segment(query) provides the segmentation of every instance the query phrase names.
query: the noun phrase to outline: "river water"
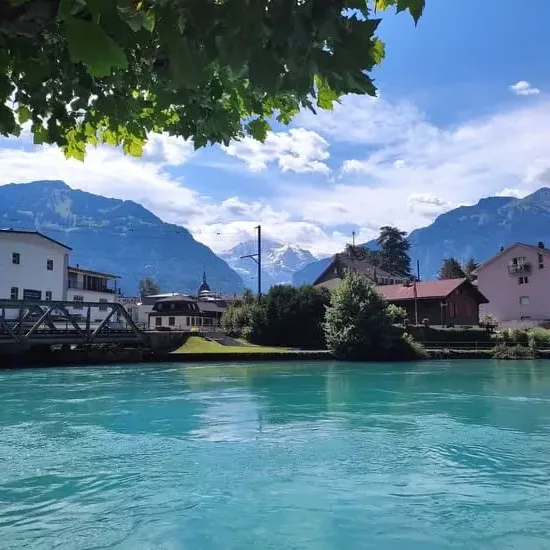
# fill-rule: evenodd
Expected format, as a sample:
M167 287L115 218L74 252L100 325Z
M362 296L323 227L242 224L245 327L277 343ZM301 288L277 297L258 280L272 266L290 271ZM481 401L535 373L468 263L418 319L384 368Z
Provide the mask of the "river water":
M550 549L550 362L456 361L399 365L325 363L241 365L179 365L46 369L0 371L0 549L250 549L423 549Z

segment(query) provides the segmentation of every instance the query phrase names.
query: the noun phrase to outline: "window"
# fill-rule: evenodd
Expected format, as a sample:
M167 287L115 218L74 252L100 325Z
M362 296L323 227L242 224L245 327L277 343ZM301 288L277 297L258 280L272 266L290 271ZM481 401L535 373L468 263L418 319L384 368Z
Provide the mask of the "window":
M52 271L53 271L53 259L48 259L47 262L47 270Z
M12 255L12 263L18 265L20 264L20 253L16 252L13 252Z
M168 320L168 325L171 326L175 326L175 317L169 317Z
M190 318L188 317L186 317L186 325L189 326L190 326Z
M99 301L100 304L98 309L101 311L107 311L107 306L108 300L104 298L100 298Z
M544 257L542 253L538 253L538 267L539 269L543 269L544 267Z
M197 319L197 326L202 326L202 319L203 318L199 317Z
M160 327L162 324L162 318L159 316L155 318L155 325L156 327Z
M528 284L529 282L529 278L527 276L523 276L518 278L518 283L519 285Z
M12 300L18 300L19 298L19 288L17 287L11 287L10 298Z
M45 300L47 301L51 301L52 299L52 291L45 291Z
M530 303L530 301L529 296L521 296L519 299L520 306L521 305L529 305Z
M26 300L41 300L42 298L42 291L38 290L28 289L23 289L23 299Z
M195 317L191 317L191 326L195 326Z
M84 301L83 296L79 295L75 295L73 298L74 304L74 309L83 309L83 307L82 302Z

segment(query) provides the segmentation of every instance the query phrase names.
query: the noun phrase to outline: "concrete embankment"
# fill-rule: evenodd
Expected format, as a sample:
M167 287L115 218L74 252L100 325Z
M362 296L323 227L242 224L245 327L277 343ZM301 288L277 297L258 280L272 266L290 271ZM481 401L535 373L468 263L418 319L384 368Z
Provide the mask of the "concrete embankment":
M9 355L0 355L0 368L39 367L45 367L89 365L128 364L159 363L186 363L209 362L238 362L297 361L326 360L332 358L329 351L306 351L270 353L154 353L148 350L130 349L128 350L74 350L45 352L35 353L31 352Z

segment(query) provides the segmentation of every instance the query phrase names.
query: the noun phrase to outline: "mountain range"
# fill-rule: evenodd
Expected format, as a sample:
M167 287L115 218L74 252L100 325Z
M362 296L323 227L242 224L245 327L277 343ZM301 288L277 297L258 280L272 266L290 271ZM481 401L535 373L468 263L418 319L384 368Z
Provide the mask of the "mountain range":
M459 207L438 216L431 225L414 230L408 235L413 271L419 261L421 279L427 280L436 278L444 258L454 257L464 263L471 257L481 263L499 252L501 246L505 247L514 242L522 242L536 244L541 240L550 246L550 188L542 188L522 199L511 197L493 197L483 198L475 205ZM330 258L323 258L306 266L293 275L293 285L312 283L329 263ZM375 240L363 245L371 248L376 248Z
M138 282L147 275L155 279L163 290L195 293L200 285L204 269L209 284L213 290L229 293L242 292L244 286L240 276L206 246L196 241L188 230L177 225L166 223L142 206L132 201L114 199L72 189L62 181L37 181L25 184L11 184L0 186L0 227L26 230L39 231L71 247L70 261L72 265L79 264L84 268L121 275L120 287L127 296L138 293Z
M315 260L313 255L309 251L277 241L263 238L262 243L262 290L264 291L276 284L291 284L294 273ZM220 256L243 278L245 286L253 290L257 290L257 264L250 258L242 258L257 252L257 241L248 241L239 244Z
M138 282L145 276L152 276L165 291L196 292L205 270L210 288L226 293L239 293L246 287L256 290L257 270L253 259L240 257L256 253L256 241L247 241L234 247L220 258L206 246L196 241L185 227L164 222L151 212L135 202L109 198L74 189L60 181L38 181L25 184L11 184L0 186L0 227L39 231L72 247L71 263L87 268L121 275L121 288L128 295L137 293ZM463 262L472 257L480 263L497 253L499 249L517 241L535 244L541 241L550 246L550 188L542 188L522 199L511 197L488 197L471 206L463 206L439 215L431 225L414 230L408 235L413 271L419 261L421 279L428 280L436 277L444 258L454 257ZM274 240L264 239L262 245L262 290L278 283L306 284L312 282L329 263L330 258L315 259L309 251ZM375 241L364 244L375 249Z

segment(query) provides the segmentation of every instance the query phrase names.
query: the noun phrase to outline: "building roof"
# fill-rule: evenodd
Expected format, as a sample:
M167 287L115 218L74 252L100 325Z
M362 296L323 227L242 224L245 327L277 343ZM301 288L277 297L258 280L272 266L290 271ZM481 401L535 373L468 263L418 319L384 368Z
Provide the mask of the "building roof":
M210 302L198 301L199 309L205 312L222 312L226 310L228 305L224 302Z
M17 230L9 228L10 229L0 229L0 233L15 234L20 234L35 235L47 240L53 243L70 251L73 249L64 244L47 236L42 233L37 231Z
M115 275L101 272L84 269L78 266L74 267L75 266L69 266L68 271L94 276L107 279L120 279L120 276Z
M350 269L366 276L373 281L375 280L395 278L400 279L405 277L402 275L391 274L384 270L375 266L367 259L362 259L352 256L348 253L339 253L334 256L329 264L321 274L316 279L313 284L320 285L319 280L332 270L337 269L339 273L334 278L336 279L341 277L345 269ZM327 286L325 281L322 286Z
M468 285L477 296L479 303L489 303L489 300L466 278L450 279L434 281L416 282L416 289L417 299L442 299L446 298L455 290L463 285ZM415 300L415 294L414 283L409 285L389 285L377 286L377 291L385 298L389 301L396 301Z
M508 253L508 252L516 247L523 247L535 251L539 253L544 253L548 256L550 256L550 250L546 248L542 248L538 246L533 245L519 242L514 242L514 243L505 248L498 253L481 264L477 269L473 271L473 274L477 274L478 272L486 267L502 256Z
M161 303L170 302L197 302L199 301L195 298L191 296L183 294L177 294L169 296L168 296L157 299L156 302L163 302ZM149 295L147 298L151 298Z
M337 289L342 282L342 279L338 278L334 278L316 284L316 286L326 288L331 291Z

